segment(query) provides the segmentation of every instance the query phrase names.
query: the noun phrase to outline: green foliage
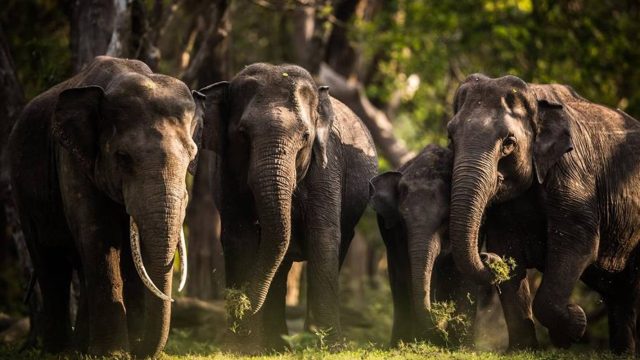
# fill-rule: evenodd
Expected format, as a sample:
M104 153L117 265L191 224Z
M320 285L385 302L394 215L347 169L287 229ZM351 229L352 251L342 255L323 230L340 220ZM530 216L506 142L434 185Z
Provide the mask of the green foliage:
M71 73L71 53L69 49L69 25L65 14L58 1L50 0L5 0L0 8L0 23L11 46L11 52L17 71L19 79L22 84L26 98L30 99L52 86L66 79Z
M432 302L430 312L431 318L436 330L442 337L446 343L449 343L449 330L454 329L462 336L467 332L471 325L471 322L465 314L458 313L456 314L455 302L451 301Z
M640 31L640 11L637 4L611 0L600 1L596 3L582 0L486 0L393 0L384 2L383 9L370 21L357 21L351 32L351 40L369 62L380 57L373 80L368 84L367 93L379 103L386 104L395 92L408 88L407 81L413 76L419 78L419 86L414 92L404 95L394 123L394 132L415 150L431 142L444 143L444 125L451 116L451 103L458 84L469 74L481 72L491 76L510 74L518 76L529 82L553 82L569 84L588 99L614 107L620 107L636 117L640 116L640 71L633 60L640 57L640 49L633 40Z
M512 272L516 267L516 261L512 258L508 257L503 259L498 260L487 263L486 266L491 270L494 275L493 285L499 285L499 284L509 280L512 276Z
M233 320L230 331L235 332L239 329L239 325L241 325L236 322L242 320L248 312L250 312L252 307L250 301L248 297L243 289L237 289L229 288L225 290L225 309L228 317Z

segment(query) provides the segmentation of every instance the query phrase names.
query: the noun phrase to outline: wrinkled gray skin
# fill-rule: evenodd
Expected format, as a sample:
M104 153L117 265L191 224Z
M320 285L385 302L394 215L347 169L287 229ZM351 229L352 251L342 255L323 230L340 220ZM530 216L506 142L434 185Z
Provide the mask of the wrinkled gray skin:
M329 96L327 88L319 88L306 70L292 65L277 66L259 63L248 66L229 82L217 83L201 90L207 97L206 123L211 125L203 133L204 146L217 152L222 160L220 173L222 177L221 206L222 234L228 287L243 290L252 306L243 319L230 318L230 324L240 324L238 350L251 352L282 345L281 335L287 332L284 313L287 273L293 261L307 260L308 306L307 327L313 326L328 331L328 341L337 340L340 336L338 296L338 273L354 233L354 227L368 203L368 180L375 175L377 166L375 147L367 130L358 118L343 104Z
M454 301L457 314L463 314L472 322L475 317L475 302L477 286L458 271L455 267L449 246L448 226L451 174L453 155L451 151L434 145L429 145L413 159L395 171L386 172L373 178L370 185L371 203L378 215L378 224L387 249L388 268L394 305L394 319L391 344L396 346L399 342L424 341L441 344L443 340L433 323L430 311L432 301ZM446 329L449 334L448 344L455 345L471 340L472 330L450 326Z
M586 324L585 314L580 306L570 303L570 296L576 282L584 272L585 281L605 296L610 314L610 346L616 352L634 352L639 288L636 261L640 227L640 123L626 114L585 100L567 86L528 84L516 77L510 76L494 79L478 74L468 77L458 90L454 102L455 115L447 125L455 155L452 182L450 221L450 235L456 262L461 271L484 283L494 278L485 263L497 257L487 253L483 262L477 251L478 232L482 215L486 213L488 223L503 224L505 228L527 218L516 218L518 213L503 209L529 197L534 214L546 214L547 247L544 251L544 276L533 303L533 311L537 319L548 328L552 341L559 346L566 346L583 336ZM510 249L507 238L493 239L489 233L488 246L501 245L507 256ZM527 322L527 304L520 303L521 318ZM514 293L517 288L528 295L528 290L513 285Z
M45 350L53 352L68 350L72 344L72 326L69 313L69 290L72 268L79 269L81 302L75 332L77 349L95 354L106 354L129 351L141 356L156 355L163 349L169 332L170 302L161 300L147 290L136 272L131 258L129 226L130 216L134 218L139 228L143 262L150 277L160 291L170 295L172 287L172 265L187 202L185 179L188 165L196 157L197 147L192 137L201 120L196 115L196 104L187 86L177 79L153 73L143 62L105 57L98 57L75 76L38 96L27 105L11 134L10 143L12 183L27 243L43 298L44 310L43 343Z

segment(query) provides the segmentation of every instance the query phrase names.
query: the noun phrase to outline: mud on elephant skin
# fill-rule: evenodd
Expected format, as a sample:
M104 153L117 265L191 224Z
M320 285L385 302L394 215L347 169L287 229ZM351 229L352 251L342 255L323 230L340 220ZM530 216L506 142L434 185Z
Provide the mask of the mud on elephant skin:
M226 265L227 285L235 296L234 309L230 322L242 340L240 350L257 351L265 348L280 348L283 344L281 335L287 333L284 312L287 273L293 261L308 260L308 309L307 328L314 327L327 331L329 341L337 341L341 336L338 301L338 273L354 233L354 228L368 202L368 180L376 174L377 162L374 144L368 131L360 120L343 104L331 97L327 87L318 86L307 71L297 66L258 63L248 66L230 81L214 84L200 90L207 97L203 145L221 156L221 205L222 239Z
M448 234L449 200L453 156L452 151L430 144L415 157L397 170L384 173L373 178L370 185L371 204L378 215L378 225L387 249L387 254L390 282L394 304L394 319L391 344L396 346L399 342L428 341L441 344L446 340L451 346L470 342L473 331L468 328L475 316L475 301L477 286L455 269L449 246ZM466 319L465 323L439 324L436 316L431 313L432 301L454 303L456 314Z
M26 106L10 137L12 184L27 242L43 297L45 324L43 343L45 350L55 352L68 350L73 344L77 350L98 354L106 354L130 351L139 356L156 355L162 350L168 338L173 259L176 248L185 250L182 227L187 197L185 179L188 166L195 158L198 149L196 142L202 126L203 95L195 94L195 98L184 83L174 78L154 73L142 62L101 56L72 78L55 86L34 99ZM69 318L69 286L73 268L79 272L81 298L74 334Z
M552 341L558 346L567 346L582 336L586 325L585 311L569 299L576 282L584 273L592 287L605 295L610 312L610 346L614 352L635 352L637 308L640 290L635 262L640 235L640 145L640 123L629 115L585 100L568 86L529 84L514 76L491 79L479 73L467 78L459 88L454 99L454 115L447 126L455 155L453 172L450 220L450 234L457 266L480 282L490 281L493 275L482 262L477 250L478 231L485 209L498 209L487 213L488 221L497 213L508 217L494 222L518 223L515 215L499 209L508 203L529 195L538 201L546 219L546 248L544 252L544 277L533 303L534 315L549 331ZM602 286L601 278L621 277L618 287ZM489 237L487 243L499 246L502 240Z

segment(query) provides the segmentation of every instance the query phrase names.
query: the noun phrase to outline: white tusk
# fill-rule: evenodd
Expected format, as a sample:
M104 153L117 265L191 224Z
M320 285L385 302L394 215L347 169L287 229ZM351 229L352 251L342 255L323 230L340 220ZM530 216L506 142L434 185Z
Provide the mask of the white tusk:
M134 264L137 272L142 281L147 288L155 295L161 299L165 301L169 301L173 302L170 296L168 296L158 289L150 278L145 268L142 260L139 235L138 228L133 218L134 217L130 217L130 233L131 251Z
M180 292L184 289L187 279L187 252L185 239L184 232L182 226L180 232L180 237L178 246L178 250L180 259L180 267L181 275L180 282L178 290Z

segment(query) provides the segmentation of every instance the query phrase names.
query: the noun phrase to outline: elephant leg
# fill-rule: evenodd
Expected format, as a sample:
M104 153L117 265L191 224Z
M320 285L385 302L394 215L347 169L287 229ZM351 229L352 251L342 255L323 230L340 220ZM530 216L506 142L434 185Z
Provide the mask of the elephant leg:
M443 345L457 346L464 345L473 346L474 331L473 327L476 317L478 285L461 274L458 270L451 254L444 254L439 256L434 266L434 273L432 276L432 297L434 301L453 301L455 305L455 314L464 316L465 320L460 322L452 322L447 325L448 336L447 341ZM435 338L433 342L442 342L442 340Z
M129 350L128 335L122 291L123 284L121 276L120 263L120 256L121 240L125 231L126 217L117 205L99 195L91 194L81 203L73 207L69 206L66 210L70 226L75 239L81 261L81 270L84 283L80 286L86 291L84 298L87 303L88 311L87 317L89 333L88 352L99 355L115 353Z
M537 202L530 194L523 197L493 208L487 217L486 229L487 239L487 251L513 259L517 265L511 278L499 285L499 296L509 336L509 351L538 347L532 311L532 300L526 271L532 264L527 261L542 262L544 257L542 249L547 236L546 227L546 217L538 207L531 205Z
M341 330L339 310L339 249L341 236L340 231L340 218L337 210L329 210L312 207L311 212L306 225L305 236L307 248L308 265L307 269L308 291L308 303L310 315L308 319L308 324L317 330L327 334L326 339L330 342L337 342L341 336ZM315 201L316 204L322 203L339 204L339 202L325 200L321 202Z
M85 277L85 289L87 289L87 297L89 309L89 352L95 354L107 354L129 350L125 310L122 295L122 281L120 271L120 255L117 249L103 243L92 236L86 236L93 239L83 246L83 258ZM94 243L94 247L87 246Z
M636 304L635 312L636 314L635 324L636 328L635 337L634 342L635 340L635 354L640 354L640 310Z
M89 308L87 296L87 290L84 286L85 282L83 272L78 270L80 292L77 316L75 320L74 335L74 346L77 351L85 353L88 351L89 341Z
M499 296L508 330L509 340L509 344L508 351L514 351L524 349L538 348L538 344L535 332L531 305L532 303L528 280L526 274L526 269L517 268L518 270L511 279L501 284Z
M636 321L637 315L634 309L630 308L628 299L618 299L614 300L607 300L607 305L609 325L609 342L610 350L616 354L633 354L635 351Z
M222 231L221 238L225 262L226 288L240 289L244 284L248 282L252 270L256 260L259 243L259 228L256 224L256 221L248 218L242 214L230 213L223 213L221 218L222 224Z
M631 284L627 281L621 281L624 285L613 286L615 293L605 298L608 312L609 336L609 340L610 350L616 354L620 354L635 355L638 344L637 338L639 334L638 329L638 321L640 302L640 289L638 285L640 281L637 277L637 274L633 274Z
M41 304L38 304L37 288L31 295L30 308L34 310L29 318L37 324L31 330L29 335L35 346L39 335L42 339L42 345L45 352L57 353L71 349L72 343L72 330L69 307L71 278L73 266L72 262L73 242L71 235L63 219L61 211L50 204L34 203L30 197L24 198L18 191L17 204L20 211L20 219L26 243L41 297ZM43 224L57 224L53 228Z
M224 256L227 295L230 290L243 291L252 273L257 255L259 243L259 229L254 220L249 219L246 215L233 211L223 211L221 215L222 227L221 237ZM255 316L240 318L229 316L224 342L228 350L249 353L259 352L263 343L262 324L262 318L259 311Z
M390 345L397 346L401 342L410 342L414 340L412 319L414 314L411 303L411 290L410 267L408 259L408 246L406 237L403 233L402 227L395 227L391 229L386 229L383 225L379 227L386 246L387 266L393 302L393 321ZM379 223L384 220L379 218Z
M269 350L281 351L285 349L286 343L281 335L288 335L288 328L286 322L286 304L287 276L292 264L292 261L285 259L280 266L272 282L265 302L261 311L263 318L263 331L265 335L265 348Z
M55 249L45 249L46 255L41 254L31 257L34 261L34 266L38 275L38 281L42 296L43 306L42 333L43 339L43 348L48 352L56 353L70 349L72 331L70 319L70 314L69 301L72 266L66 259L68 254L63 251Z
M580 225L569 225L565 218L559 222L550 217L548 236L548 246L545 270L543 278L533 303L533 310L536 317L549 331L550 338L557 347L567 347L581 338L586 330L586 316L583 310L579 305L570 303L570 297L576 283L586 268L593 262L596 257L594 250L598 241L597 232Z
M120 254L120 267L123 280L123 299L126 311L126 315L128 338L130 349L135 349L142 345L142 341L144 336L144 317L145 287L135 269L131 252L130 243L127 239L123 238Z

